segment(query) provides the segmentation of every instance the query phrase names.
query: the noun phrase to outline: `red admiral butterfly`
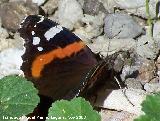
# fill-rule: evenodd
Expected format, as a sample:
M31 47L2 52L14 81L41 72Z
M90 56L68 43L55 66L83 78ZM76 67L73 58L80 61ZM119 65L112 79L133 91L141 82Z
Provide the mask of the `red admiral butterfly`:
M67 29L48 19L41 16L31 15L24 19L24 20L21 24L19 29L20 35L25 41L24 46L26 50L22 57L23 61L21 68L24 73L25 77L33 82L35 86L39 91L41 101L37 110L47 111L47 110L52 102L53 101L61 99L70 99L76 96L80 96L89 97L91 93L95 91L100 86L104 85L104 80L110 77L112 70L106 69L109 67L103 62L98 64L97 60L89 48L85 45L83 41L74 34ZM104 74L103 78L99 78ZM47 115L45 114L37 114L40 115Z
M21 28L19 29L20 35L25 41L24 47L25 45L26 50L22 57L23 63L21 68L25 75L27 79L32 81L39 90L39 94L54 98L52 100L62 99L76 87L80 85L80 81L88 72L93 66L97 64L97 62L90 49L86 46L82 40L65 28L52 21L41 16L31 15L26 18L22 24L21 22Z

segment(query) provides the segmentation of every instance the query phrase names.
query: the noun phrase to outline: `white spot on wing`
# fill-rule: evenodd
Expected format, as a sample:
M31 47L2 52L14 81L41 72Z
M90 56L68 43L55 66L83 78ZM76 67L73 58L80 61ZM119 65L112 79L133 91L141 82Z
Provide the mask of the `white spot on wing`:
M21 23L24 23L27 17L28 16L25 16L22 21Z
M20 23L19 28L22 28L22 25Z
M33 45L38 45L40 41L40 38L38 37L33 37Z
M59 25L56 26L51 28L44 34L45 37L48 41L52 38L57 34L63 30L63 28Z
M35 29L37 25L34 25Z
M43 48L42 47L38 47L36 48L40 51L43 51Z
M32 31L32 35L35 35L35 33L36 32Z
M25 16L19 26L21 29L22 27L22 25L25 21L27 17L28 16Z
M43 22L44 18L44 16L39 16L41 17L39 21L36 23L40 23Z

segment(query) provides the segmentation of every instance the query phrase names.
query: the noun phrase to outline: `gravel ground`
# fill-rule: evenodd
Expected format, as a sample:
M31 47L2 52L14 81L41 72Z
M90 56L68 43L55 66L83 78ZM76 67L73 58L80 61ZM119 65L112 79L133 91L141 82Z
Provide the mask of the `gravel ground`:
M141 103L145 98L146 95L151 93L160 91L160 83L159 79L160 75L160 59L159 55L160 41L160 23L157 19L157 15L156 0L150 1L150 17L153 18L153 37L150 36L149 30L150 28L147 23L147 15L145 5L145 0L97 0L26 0L0 0L0 18L1 16L0 25L0 78L12 74L20 74L24 73L20 69L22 62L21 56L24 52L23 47L23 41L17 32L19 25L25 16L29 15L38 14L45 16L74 32L78 36L88 45L95 54L100 54L103 58L120 51L128 51L130 55L128 60L120 55L116 62L119 65L114 69L121 70L120 78L127 85L127 89L114 90L106 97L105 94L100 94L96 102L96 106L104 108L101 111L102 117L102 121L133 121L134 118L142 114L141 107ZM102 102L101 98L107 97ZM132 59L131 63L127 62Z

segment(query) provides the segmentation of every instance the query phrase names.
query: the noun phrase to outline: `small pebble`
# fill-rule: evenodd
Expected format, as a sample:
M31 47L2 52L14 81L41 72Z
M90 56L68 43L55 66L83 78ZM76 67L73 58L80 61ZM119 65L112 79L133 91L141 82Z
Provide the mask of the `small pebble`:
M17 30L19 27L19 25L24 17L27 15L33 14L37 14L39 13L39 9L37 5L32 3L28 3L21 1L16 1L18 2L13 2L5 3L0 6L0 15L2 23L2 24L6 29L11 31L13 32L17 31Z
M63 26L71 30L73 29L76 24L78 24L79 20L80 22L83 17L83 11L79 3L75 0L60 0L59 2L57 14L59 15L57 15L58 17L58 22Z
M105 20L105 24L104 31L106 35L110 38L126 39L127 38L134 38L140 35L143 31L142 27L136 23L137 22L133 20L132 17L126 14L121 14L118 13L114 14L110 14L106 16Z
M43 7L42 5L42 9L46 12L44 13L51 15L55 12L58 7L59 0L48 0L44 5Z
M106 11L102 3L97 0L85 0L83 5L84 13L86 14L93 15L97 15L100 11L105 12L106 12Z
M133 78L129 78L125 80L125 84L127 85L127 88L139 89L143 89L142 85L140 81Z
M46 0L32 0L32 2L37 4L39 6L43 4Z

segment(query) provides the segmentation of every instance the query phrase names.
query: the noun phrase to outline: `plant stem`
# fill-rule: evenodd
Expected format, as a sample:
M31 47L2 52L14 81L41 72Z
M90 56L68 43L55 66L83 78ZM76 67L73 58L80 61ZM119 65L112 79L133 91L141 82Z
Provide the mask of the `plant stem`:
M146 0L146 10L147 20L148 18L147 23L149 27L149 34L152 38L153 36L153 30L152 32L153 28L153 24L152 21L149 10L149 1L151 0Z

